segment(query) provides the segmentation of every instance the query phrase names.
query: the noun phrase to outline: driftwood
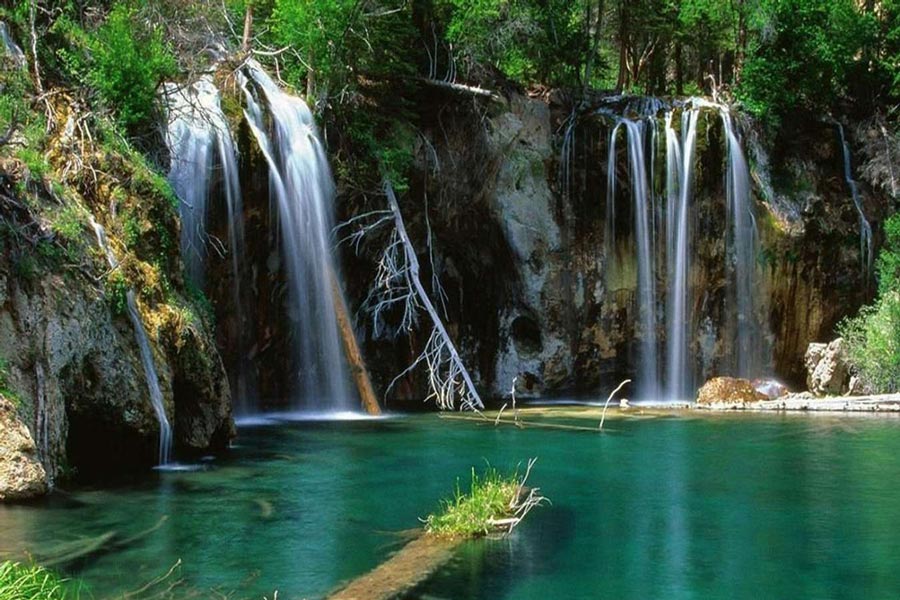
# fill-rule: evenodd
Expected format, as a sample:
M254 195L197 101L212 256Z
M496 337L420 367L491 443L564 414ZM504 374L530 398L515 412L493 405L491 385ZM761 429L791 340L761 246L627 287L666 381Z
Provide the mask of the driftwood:
M494 101L501 102L502 100L501 96L495 92L483 88L441 80L426 78L421 78L421 81L432 86L450 90L455 92L468 94L487 98Z
M471 421L483 424L504 425L511 425L520 428L531 427L549 429L597 433L598 429L594 427L539 422L519 419L503 419L499 418L491 420L483 416L474 416L455 414L439 414L437 418L462 421Z
M602 431L606 413L609 404L611 400L620 389L632 381L630 379L626 379L619 384L609 395L604 405L599 426L597 431Z
M376 416L382 414L362 355L357 342L342 291L336 275L332 269L330 276L334 306L338 326L352 374L358 390L361 402L368 414Z

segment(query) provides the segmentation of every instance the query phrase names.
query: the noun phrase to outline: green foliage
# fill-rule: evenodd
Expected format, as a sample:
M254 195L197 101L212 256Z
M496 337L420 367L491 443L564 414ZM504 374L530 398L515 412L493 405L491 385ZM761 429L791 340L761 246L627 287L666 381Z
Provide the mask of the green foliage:
M410 3L400 0L274 0L268 20L272 42L279 46L290 46L298 52L294 59L285 54L282 77L299 90L306 89L314 95L309 100L322 107L338 94L345 99L352 98L365 79L369 83L381 80L391 80L415 74L420 45L416 39Z
M62 578L53 572L33 564L29 565L8 561L0 563L0 600L71 600L79 598L81 594L80 585Z
M838 328L839 333L845 340L851 362L857 369L863 381L875 392L891 393L900 391L900 293L892 291L881 296L874 305L862 309L856 317L843 321Z
M191 305L197 309L203 320L211 324L215 324L215 311L212 303L203 290L188 280L186 284L186 293Z
M52 229L67 245L74 252L76 248L80 247L83 241L83 236L86 219L83 211L76 204L68 204L54 215L51 224ZM74 254L69 256L74 259Z
M122 316L126 314L127 308L127 293L129 289L129 285L124 275L120 269L116 269L108 275L105 286L105 294L107 299L114 314L118 316Z
M492 529L492 521L510 517L511 507L518 493L519 485L518 475L504 476L489 466L480 477L473 468L471 472L471 484L468 493L463 493L458 479L452 499L442 500L440 512L428 516L425 522L426 531L436 535L457 537L470 537L488 535Z
M125 211L122 217L123 238L126 246L132 249L136 247L139 243L141 238L141 227L139 219L130 211Z
M88 80L108 106L113 108L120 124L131 132L137 127L148 123L154 110L157 88L163 79L175 75L175 62L174 57L162 38L162 33L159 28L147 27L139 17L139 11L129 3L121 2L115 5L109 14L106 21L88 41L91 52L91 58L87 71Z
M864 308L856 317L844 320L838 327L839 333L846 341L850 358L862 378L874 391L888 393L900 391L900 212L885 221L885 244L879 255L877 263L879 286L879 297L874 305Z
M798 108L820 112L828 108L850 88L851 77L859 68L863 49L873 42L875 23L871 16L860 11L853 0L763 0L763 10L756 16L760 35L743 70L739 97L751 111L776 123Z
M877 261L877 266L880 294L885 295L892 291L896 292L900 291L900 213L896 213L884 222L885 242Z
M0 395L8 399L17 407L21 406L22 400L18 392L13 388L10 380L9 365L8 361L4 357L0 357ZM2 585L2 577L0 577L0 585ZM0 595L0 600L2 600L2 595Z
M583 20L585 12L583 3L564 0L441 0L435 3L437 16L446 23L445 39L466 58L473 62L492 65L509 77L520 82L536 81L553 85L576 85L580 82L581 69L591 49L588 31Z
M408 176L413 163L413 146L415 142L415 132L401 123L396 123L389 133L375 151L383 176L389 180L397 193L405 193L409 188Z

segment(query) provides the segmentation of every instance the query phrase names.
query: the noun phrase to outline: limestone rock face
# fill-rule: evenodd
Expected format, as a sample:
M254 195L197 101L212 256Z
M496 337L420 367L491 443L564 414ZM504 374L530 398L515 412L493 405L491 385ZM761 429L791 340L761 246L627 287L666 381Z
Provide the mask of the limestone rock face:
M749 380L727 377L718 377L710 380L700 389L696 400L698 404L731 403L750 403L769 399L766 395L756 390Z
M516 303L503 311L500 322L500 345L496 360L493 394L506 394L515 378L518 393L523 396L534 396L561 386L571 376L572 358L561 325L561 317L565 312L565 287L561 284L566 258L561 251L561 232L554 216L555 198L549 184L550 177L546 165L553 155L551 119L548 106L542 101L514 95L508 110L494 118L490 143L493 150L501 159L490 207L504 234L515 262L516 274L521 284L521 293Z
M0 501L12 501L29 499L45 494L48 489L47 475L37 456L37 448L28 428L19 420L15 405L5 397L0 396Z
M807 371L807 386L809 391L819 396L834 395L843 395L851 390L851 377L850 368L843 338L838 338L828 344L820 343L811 343L808 348L804 360Z
M76 274L44 274L39 278L27 280L10 275L10 265L0 260L0 347L8 364L8 384L22 399L21 416L31 433L51 486L64 464L83 474L120 471L151 466L157 461L159 426L151 404L133 328L127 318L115 315L100 288ZM230 399L226 376L210 340L204 347L201 340L210 338L198 324L178 348L149 331L154 361L169 420L175 424L175 448L200 449L223 447L233 432Z

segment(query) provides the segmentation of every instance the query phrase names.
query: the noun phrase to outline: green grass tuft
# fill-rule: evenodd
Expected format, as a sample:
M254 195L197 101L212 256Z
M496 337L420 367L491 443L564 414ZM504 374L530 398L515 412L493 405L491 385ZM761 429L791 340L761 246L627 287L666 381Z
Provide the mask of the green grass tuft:
M7 561L0 563L0 600L72 600L80 597L80 586L68 580L62 578L58 575L39 566Z
M471 485L468 493L463 493L458 478L453 498L441 501L440 511L427 517L425 524L426 531L431 534L454 537L474 537L488 535L495 527L493 521L513 516L514 508L519 491L520 481L517 472L509 476L505 476L489 466L480 477L473 468L471 474Z

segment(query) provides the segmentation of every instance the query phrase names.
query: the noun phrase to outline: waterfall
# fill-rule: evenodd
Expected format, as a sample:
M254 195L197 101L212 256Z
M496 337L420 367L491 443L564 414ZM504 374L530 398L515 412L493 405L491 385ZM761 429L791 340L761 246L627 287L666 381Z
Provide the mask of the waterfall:
M300 367L299 379L303 409L346 410L350 407L346 368L343 361L334 305L332 278L336 272L330 238L334 223L332 208L335 191L326 157L309 108L301 99L284 93L254 61L249 61L239 78L248 104L244 115L269 167L270 194L278 217L281 244L286 266L290 297L291 318L296 324L294 335ZM271 120L271 132L267 129L263 111L264 103ZM256 98L253 87L262 94Z
M654 209L648 183L646 168L644 121L622 120L628 134L628 151L633 201L633 213L638 263L637 299L639 320L641 327L641 366L639 378L640 396L654 399L657 395L658 371L656 321L656 281L654 241Z
M758 238L751 194L749 169L737 130L727 106L693 97L678 107L666 108L657 100L629 101L621 111L625 114L637 114L636 118L625 118L606 108L596 111L600 115L612 120L607 155L605 250L611 271L615 254L616 137L620 128L626 128L637 268L636 294L637 330L641 341L638 371L639 396L644 399L686 400L694 393L695 360L691 355L695 321L692 276L692 224L695 212L694 197L698 128L702 110L715 111L721 119L726 153L724 169L724 211L726 219L722 232L726 261L723 267L728 284L724 300L728 324L717 336L734 341L733 375L749 378L760 375L765 363L762 330L757 316L759 295L756 259L758 251ZM656 170L660 131L655 119L663 110L662 125L665 144L658 151L665 152L665 179L657 195ZM665 353L658 334L665 325ZM675 116L680 113L680 133L674 124ZM667 281L661 294L657 281ZM665 383L664 394L659 383L662 376Z
M691 382L691 371L687 363L687 342L691 320L687 312L689 296L690 199L692 186L692 170L699 108L685 108L682 113L682 146L672 125L672 111L666 114L667 164L667 273L668 280L667 307L667 397L672 400L684 399L690 392Z
M224 191L228 222L227 229L233 285L232 296L237 325L236 337L238 362L233 389L239 405L245 407L251 394L251 368L248 362L248 313L240 287L244 249L243 210L236 150L227 120L221 108L220 96L210 75L206 75L187 87L167 83L165 90L168 120L166 138L171 158L168 179L180 201L179 208L182 224L180 244L189 279L197 288L202 288L205 278L205 262L209 240L206 229L210 199L217 188Z
M0 42L3 52L16 68L23 69L26 65L26 59L24 54L20 47L15 42L10 34L7 24L3 21L0 21Z
M858 190L858 186L852 174L851 154L849 144L845 135L844 129L841 123L836 122L836 127L839 135L843 156L843 165L844 177L849 189L860 220L860 248L864 278L867 284L871 276L874 259L874 243L871 225L865 215L862 200Z
M129 288L126 293L127 312L133 327L140 352L143 368L152 406L159 422L159 465L167 465L170 460L172 444L172 430L166 414L163 399L148 337L138 310L134 292ZM104 228L91 215L90 222L96 234L98 245L104 253L111 269L117 269L119 264L109 245Z
M166 89L168 119L167 142L172 159L168 179L180 200L179 209L182 221L181 242L182 256L192 281L199 286L203 284L207 241L206 227L209 200L214 182L210 178L217 166L221 170L228 215L230 248L236 285L240 258L243 252L243 231L241 218L242 204L237 165L237 155L227 121L221 109L220 98L211 76L206 75L190 86L180 87L175 84L167 84Z
M607 258L607 272L610 272L610 266L616 253L615 226L615 205L616 183L616 139L619 128L622 124L622 120L617 120L610 133L608 148L606 196L605 227L604 237L605 255Z
M731 260L733 264L733 284L734 303L737 309L736 335L737 339L735 374L744 378L757 376L762 365L762 344L755 309L755 296L760 293L756 286L756 258L758 251L758 238L750 192L750 177L748 165L739 139L735 130L730 112L726 106L720 106L719 109L726 138L727 156L725 189L727 213L731 224Z

